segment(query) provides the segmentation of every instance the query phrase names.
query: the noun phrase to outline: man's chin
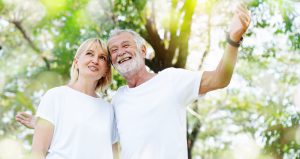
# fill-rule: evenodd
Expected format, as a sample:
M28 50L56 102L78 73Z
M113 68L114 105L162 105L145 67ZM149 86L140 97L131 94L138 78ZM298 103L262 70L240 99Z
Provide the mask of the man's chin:
M121 68L115 67L115 69L120 73L118 74L125 75L129 75L133 73L134 71L135 73L135 69L131 68L125 68L121 66L118 66L123 68Z
M126 70L122 69L117 69L118 72L123 75L131 74L133 72L132 68L131 70L127 70L126 68Z

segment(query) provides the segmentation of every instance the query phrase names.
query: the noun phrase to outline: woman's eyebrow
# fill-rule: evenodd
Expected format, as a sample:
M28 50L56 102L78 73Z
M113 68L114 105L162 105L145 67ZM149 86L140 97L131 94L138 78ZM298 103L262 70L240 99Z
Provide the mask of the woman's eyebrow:
M94 50L90 50L90 49L85 52L94 52Z

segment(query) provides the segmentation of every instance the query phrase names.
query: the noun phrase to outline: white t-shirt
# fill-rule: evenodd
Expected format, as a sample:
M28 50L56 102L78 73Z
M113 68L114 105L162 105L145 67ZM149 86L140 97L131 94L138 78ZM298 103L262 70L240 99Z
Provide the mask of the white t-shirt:
M186 106L200 95L198 95L202 73L198 72L194 72L182 69L169 68L162 71L148 81L134 88L130 88L127 86L120 87L113 99L112 104L114 106L121 147L121 159L187 159L186 120Z
M112 145L115 139L116 131L113 109L111 105L100 98L93 97L71 88L67 86L61 86L49 90L43 97L37 111L37 116L51 122L54 126L54 133L46 159L112 159Z

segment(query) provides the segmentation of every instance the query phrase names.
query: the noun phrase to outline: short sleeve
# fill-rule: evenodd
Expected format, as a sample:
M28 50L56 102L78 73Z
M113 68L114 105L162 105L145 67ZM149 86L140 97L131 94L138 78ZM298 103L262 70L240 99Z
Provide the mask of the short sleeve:
M185 106L189 104L193 101L197 99L199 96L199 90L201 82L203 71L192 71L184 69L180 69L170 68L169 73L171 83L172 81L172 85L174 88L174 92L180 103L181 102Z
M55 116L55 96L54 92L50 91L48 91L42 98L37 111L36 116L46 120L50 122L54 125L55 125L54 118L55 120L54 114Z

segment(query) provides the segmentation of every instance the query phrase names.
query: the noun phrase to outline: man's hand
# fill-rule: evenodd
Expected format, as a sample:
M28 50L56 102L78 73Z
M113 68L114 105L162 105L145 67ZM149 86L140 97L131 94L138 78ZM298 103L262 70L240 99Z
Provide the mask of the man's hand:
M245 4L242 4L238 5L234 13L234 15L228 30L229 31L230 39L231 39L236 42L239 42L244 33L246 32L248 28L251 21L250 14L249 10L247 9Z
M35 117L29 114L24 112L21 112L17 114L16 117L15 117L17 121L26 127L30 129L34 129L35 127L36 121Z

